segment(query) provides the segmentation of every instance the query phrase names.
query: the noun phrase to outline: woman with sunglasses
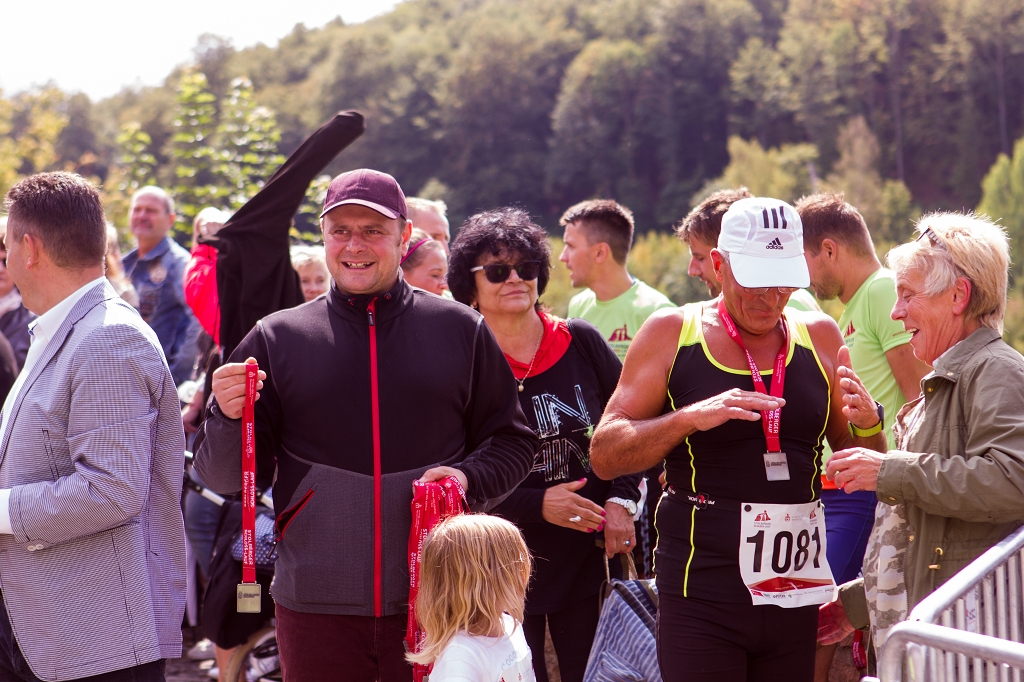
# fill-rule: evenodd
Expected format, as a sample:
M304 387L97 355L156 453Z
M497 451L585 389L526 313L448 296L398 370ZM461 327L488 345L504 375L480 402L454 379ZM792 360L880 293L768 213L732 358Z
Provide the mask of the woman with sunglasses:
M550 248L545 231L531 221L526 211L504 208L471 216L452 243L448 281L454 298L480 311L512 368L522 409L541 440L533 469L525 481L494 511L518 524L535 559L536 570L527 595L524 631L534 657L534 667L538 682L548 682L544 660L545 625L549 626L563 682L582 681L598 620L598 593L605 576L605 557L629 552L635 544L633 518L640 495L638 473L603 482L594 475L589 462L589 440L618 381L621 365L609 345L592 325L579 319L568 322L546 312L537 302L549 280ZM604 550L596 543L603 537Z

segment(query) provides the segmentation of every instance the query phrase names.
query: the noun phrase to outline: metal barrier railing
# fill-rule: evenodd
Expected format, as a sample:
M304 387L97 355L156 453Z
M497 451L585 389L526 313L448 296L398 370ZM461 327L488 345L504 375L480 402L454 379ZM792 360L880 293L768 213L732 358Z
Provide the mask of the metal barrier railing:
M949 627L916 621L896 624L892 629L883 648L879 666L880 680L884 682L903 682L905 670L908 679L917 682L1000 682L1019 681L1024 667L1024 644L959 630ZM877 682L879 678L864 678L863 682L870 680Z
M918 682L1024 682L1024 603L1024 526L973 561L915 607L906 622L895 626L881 652L879 670L882 682L900 682L905 669L910 678Z

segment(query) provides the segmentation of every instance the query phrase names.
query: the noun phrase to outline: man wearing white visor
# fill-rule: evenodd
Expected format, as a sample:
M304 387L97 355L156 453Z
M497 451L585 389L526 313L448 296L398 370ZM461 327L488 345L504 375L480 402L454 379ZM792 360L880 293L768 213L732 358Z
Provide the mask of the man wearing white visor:
M635 337L618 386L591 443L592 468L604 479L643 470L665 459L668 484L657 513L656 571L659 589L658 653L665 682L730 682L807 681L813 680L818 605L834 600L835 586L826 558L824 515L820 502L820 457L825 438L835 450L859 446L885 451L878 407L849 366L849 355L835 321L821 313L784 310L792 292L809 284L800 217L791 205L771 198L748 198L735 202L724 215L717 248L711 251L715 275L723 290L719 299L656 312Z

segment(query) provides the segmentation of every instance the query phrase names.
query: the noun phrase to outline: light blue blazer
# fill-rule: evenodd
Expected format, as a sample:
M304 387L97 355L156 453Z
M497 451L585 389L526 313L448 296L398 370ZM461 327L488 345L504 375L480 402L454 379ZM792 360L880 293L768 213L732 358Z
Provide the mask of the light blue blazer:
M177 394L157 337L136 312L104 281L79 299L34 366L11 410L8 429L0 442L0 488L11 488L9 508L14 535L0 535L0 588L20 648L36 677L48 681L76 679L181 655L181 624L185 602L185 539L181 509L184 439Z

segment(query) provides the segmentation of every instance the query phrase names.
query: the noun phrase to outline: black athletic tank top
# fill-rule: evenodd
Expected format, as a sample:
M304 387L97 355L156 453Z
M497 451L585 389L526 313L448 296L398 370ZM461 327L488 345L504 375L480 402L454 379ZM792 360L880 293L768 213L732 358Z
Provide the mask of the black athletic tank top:
M831 388L804 323L788 319L790 337L780 434L782 451L787 453L790 481L767 481L763 456L767 449L761 422L733 420L708 431L693 433L666 456L667 481L672 492L663 494L655 523L659 534L655 568L659 589L697 599L735 603L750 603L750 596L739 575L740 502L795 504L817 500L820 492L820 467L825 428L829 412ZM750 371L724 367L712 357L703 335L702 304L683 306L684 319L670 376L664 414L735 388L755 391ZM773 369L761 370L765 385L770 391ZM688 500L702 495L716 504L693 504Z

